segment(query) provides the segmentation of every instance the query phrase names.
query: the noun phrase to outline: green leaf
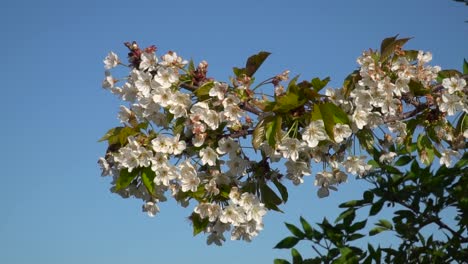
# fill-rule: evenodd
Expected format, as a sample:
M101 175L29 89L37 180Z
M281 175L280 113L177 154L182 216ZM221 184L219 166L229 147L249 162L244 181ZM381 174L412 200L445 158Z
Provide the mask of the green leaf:
M273 116L265 118L266 125L265 132L266 139L268 143L272 148L276 149L276 143L280 141L281 141L281 131L282 117L278 115L274 116Z
M250 77L254 75L255 73L267 58L271 53L263 51L259 52L259 53L248 58L245 69L245 74Z
M355 234L350 235L347 240L348 241L353 241L359 239L363 237L365 237L365 235L359 233L355 233Z
M430 93L431 90L424 86L421 82L417 81L414 81L412 78L408 84L408 86L413 95L418 96L423 96L429 93Z
M197 213L192 213L191 217L189 218L192 220L193 226L193 235L195 236L205 230L209 223L209 219L207 218L202 219Z
M324 123L325 129L329 137L333 139L334 138L334 134L333 130L335 126L335 124L339 123L344 124L349 124L349 120L347 114L340 108L334 104L330 102L325 102L327 103L318 104L314 105L314 109L313 116L316 110L317 105L321 116Z
M209 92L214 86L214 82L210 81L212 82L209 82L205 83L194 91L194 93L200 100L207 99L209 96Z
M287 188L277 179L275 178L271 181L273 182L280 193L282 199L284 203L286 203L288 199L288 193Z
M276 103L274 106L272 110L273 111L277 113L287 113L302 106L306 103L307 99L303 96L301 97L298 93L290 92L289 92L284 95L279 96L278 95L276 99Z
M305 234L307 238L311 239L313 236L313 230L310 224L301 216L300 219L301 224Z
M360 200L350 200L350 201L343 203L339 205L339 208L343 208L352 207L358 206L363 204L364 203Z
M290 262L284 259L275 259L274 262L274 264L291 264Z
M349 217L351 217L353 220L355 216L355 210L354 208L350 208L340 214L337 218L336 217L335 223L337 223L341 220ZM351 219L350 223L352 221Z
M381 227L385 228L389 230L392 230L393 228L393 226L391 222L387 220L383 219L380 219L378 224L377 225Z
M368 203L371 203L373 200L374 196L373 192L369 191L365 191L363 194L363 200Z
M154 194L154 184L155 172L150 168L152 167L146 167L142 169L141 176L142 181L145 186L150 194Z
M116 185L116 190L118 191L123 189L129 186L129 185L137 175L138 175L139 171L138 169L133 169L130 173L127 168L125 168L120 170L120 174L117 180Z
M438 72L438 76L436 80L439 82L442 82L443 79L453 77L463 75L458 70L452 69L445 69L447 70L442 70Z
M311 82L312 86L316 92L318 92L324 88L330 81L330 77L326 77L325 79L321 80L318 78L313 78Z
M293 260L293 264L301 264L303 263L303 259L300 253L294 248L291 249L291 253Z
M404 166L410 163L413 159L409 156L402 156L395 162L395 166Z
M397 39L398 35L395 35L397 36L387 38L382 41L380 50L381 54L381 61L385 61L396 49L398 46L401 47L409 40L412 38L409 38Z
M384 199L380 199L380 200L373 204L370 209L369 216L371 216L375 215L380 212L384 204Z
M124 128L122 127L116 127L114 128L113 128L107 131L105 135L97 141L100 142L102 142L108 140L110 137L115 135L117 129L118 130Z
M259 149L260 145L264 142L266 138L265 135L265 126L266 124L265 119L263 119L259 121L253 132L252 137L252 145L255 150Z
M305 234L297 227L289 223L285 223L286 226L293 235L300 239L303 239L305 236Z
M360 230L364 228L366 226L367 220L362 220L364 221L360 221L355 223L348 229L349 233L352 233L358 230Z
M358 131L356 134L356 135L359 140L360 145L369 152L372 153L374 148L374 138L373 134L371 130L367 128L363 128L363 129Z
M291 237L287 237L280 241L274 248L281 249L285 249L294 247L300 240L300 239L296 237L290 236Z
M261 196L261 200L265 205L266 208L277 211L281 211L277 206L281 204L282 202L281 198L279 198L277 194L265 183L264 183L260 185Z
M376 227L374 228L369 231L369 235L372 236L376 235L377 234L387 230L386 228L382 227Z
M236 77L240 77L245 74L246 74L246 70L245 68L241 68L233 67L233 73L234 73Z
M463 68L463 74L468 74L468 61L467 63L466 59L464 59Z

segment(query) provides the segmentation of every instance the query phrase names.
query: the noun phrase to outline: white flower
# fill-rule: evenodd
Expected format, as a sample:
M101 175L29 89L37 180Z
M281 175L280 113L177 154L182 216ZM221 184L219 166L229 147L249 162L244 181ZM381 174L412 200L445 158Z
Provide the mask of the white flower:
M352 132L349 126L345 124L342 124L338 123L334 126L333 130L334 134L334 139L336 143L341 143L342 141L350 136L351 136Z
M310 123L304 130L302 134L302 139L306 141L307 141L308 146L312 148L317 146L320 141L328 139L328 137L326 133L324 125L323 120L318 120L310 122Z
M306 143L297 139L289 138L287 138L282 140L280 145L278 146L278 150L282 153L283 157L287 159L292 159L290 160L295 161L298 159L300 150L301 151L305 149Z
M117 81L114 79L109 71L106 71L105 73L105 77L102 83L102 87L105 89L112 89Z
M249 210L247 212L247 217L246 215L247 221L253 220L257 222L258 223L262 223L263 219L263 217L267 212L263 203L257 202L253 203ZM258 201L258 199L259 198L255 197L257 200Z
M185 174L185 176L183 175L181 180L182 190L184 192L186 192L190 190L192 192L196 192L200 183L200 179L195 175L191 174Z
M214 86L210 89L209 94L209 96L213 97L217 97L219 100L223 100L224 98L224 96L228 88L228 86L226 83L214 82Z
M218 160L218 156L216 152L211 148L210 147L206 147L206 148L200 150L199 155L201 157L201 161L203 165L208 164L209 166L213 166L216 165L216 161Z
M150 52L152 53L143 52L140 57L141 59L141 61L139 67L140 70L147 70L151 71L156 69L156 65L158 61L154 53Z
M110 52L105 58L103 62L104 62L105 66L104 66L106 70L116 67L120 62L120 61L118 57L114 52Z
M425 52L420 50L418 53L417 58L419 62L420 65L425 64L431 61L432 59L432 54L429 52Z
M167 136L160 134L158 136L151 141L153 149L156 152L171 154L173 153L173 147L174 145L171 138Z
M445 165L446 167L450 167L454 158L458 158L460 157L460 153L456 151L452 150L446 150L441 153L441 157L439 161L440 163L440 165Z
M237 176L244 175L247 167L250 165L249 161L248 161L238 156L233 156L235 157L231 157L227 162L227 164L229 168L229 173L230 173L235 176Z
M392 162L397 154L394 152L389 152L387 153L383 153L379 158L379 162L384 163L388 163Z
M295 161L289 160L285 162L286 169L287 167L287 172L286 177L292 181L294 185L298 185L303 183L304 182L303 177L303 175L311 175L310 168L306 162L300 161Z
M171 68L159 68L157 73L154 77L155 81L156 81L164 88L168 88L172 86L172 84L176 83L178 80L178 76L176 72Z
M205 185L205 189L209 195L213 195L215 196L219 194L220 192L220 191L217 187L216 179L212 179L208 182L209 183Z
M237 205L240 203L241 195L238 188L236 187L232 187L229 194L229 197L234 204Z
M120 111L118 115L118 117L121 123L128 123L132 116L132 111L125 106L120 106Z
M107 176L112 174L112 169L110 165L105 158L101 157L100 157L98 161L99 166L100 165L102 173L101 172L101 176Z
M165 167L160 167L155 171L156 175L154 179L154 183L159 186L162 182L162 185L166 186L170 186L170 181L176 179L177 177L177 173L174 167L172 166L169 166Z
M135 87L136 87L143 97L148 97L153 89L157 88L159 86L157 82L154 81L153 77L150 73L146 72L138 72L137 76L137 80L135 82Z
M368 165L366 161L366 156L349 156L345 162L344 161L343 165L348 173L363 175L367 173L371 168L371 165Z
M443 93L441 102L439 102L439 109L443 112L447 112L447 115L450 116L455 115L459 110L460 112L463 108L463 103L461 99L458 95L454 94L444 94Z
M467 138L468 140L468 129L466 129L463 134L464 138Z
M239 148L239 143L238 143L230 138L223 137L218 143L218 148L216 148L217 153L218 153L221 155L228 153L232 154L231 153L235 154Z
M173 97L172 92L170 89L161 87L159 87L154 90L153 91L153 97L154 102L162 106L162 107L166 107L173 104L172 99Z
M170 51L168 53L162 56L162 60L163 60L160 64L164 66L169 66L182 67L189 62L185 61L187 60L182 60L182 58L178 56L176 52Z
M466 81L462 78L459 78L458 76L456 77L447 78L443 79L442 84L444 88L448 89L449 94L452 94L457 91L463 91L463 89L466 85Z
M357 108L353 114L352 117L352 119L358 129L361 129L368 124L367 123L368 112L363 110L359 108Z
M143 206L143 212L147 212L148 216L153 217L157 214L160 210L157 204L153 202L146 202Z
M230 223L234 226L238 226L243 223L245 222L245 214L241 207L235 206L237 205L230 204L224 208L221 215L218 219L223 223Z

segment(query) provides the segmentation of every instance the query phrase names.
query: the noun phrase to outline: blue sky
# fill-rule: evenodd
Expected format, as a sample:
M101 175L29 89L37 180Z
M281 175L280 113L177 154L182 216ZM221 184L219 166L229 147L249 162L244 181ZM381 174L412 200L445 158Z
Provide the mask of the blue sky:
M270 76L286 69L305 78L332 76L331 86L339 86L346 75L356 68L356 59L364 49L378 48L383 38L399 34L404 37L414 37L407 47L433 51L434 63L445 68L460 68L463 58L468 58L468 23L468 6L448 0L388 1L175 1L26 1L19 0L3 2L0 11L0 24L2 59L0 66L4 115L0 135L4 141L0 158L1 171L0 214L0 263L221 263L271 263L274 258L290 255L286 250L272 250L273 246L288 233L282 222L297 222L301 214L313 223L325 217L334 218L338 215L337 206L340 202L360 196L366 183L352 180L326 199L317 199L312 176L301 186L290 189L290 201L283 207L285 214L269 213L265 219L265 230L251 243L229 241L222 247L206 246L204 235L193 238L187 216L191 213L170 202L161 205L161 213L154 219L141 212L141 201L122 199L108 191L110 178L101 178L96 161L105 152L106 144L96 142L108 129L117 125L118 100L100 88L103 77L103 59L111 49L124 57L126 52L122 42L136 40L143 46L155 44L161 51L174 50L184 57L209 61L209 75L227 81L233 66L242 66L248 56L264 49L273 53L258 73L258 78Z

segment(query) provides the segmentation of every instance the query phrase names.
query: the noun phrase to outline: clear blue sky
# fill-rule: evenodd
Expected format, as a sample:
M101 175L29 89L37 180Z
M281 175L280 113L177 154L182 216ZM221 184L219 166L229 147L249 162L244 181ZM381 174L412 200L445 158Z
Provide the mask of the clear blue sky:
M265 77L288 69L306 78L332 76L332 86L339 86L346 75L356 68L356 59L364 49L377 48L383 38L397 34L413 38L408 47L433 51L434 63L446 68L460 68L463 59L468 57L468 7L450 0L386 1L157 1L84 1L3 1L0 10L0 24L2 60L0 68L3 116L0 133L3 143L0 158L1 171L0 214L0 263L10 264L29 263L207 263L271 263L274 258L290 255L287 250L272 250L273 246L287 234L283 221L297 223L301 214L314 223L325 217L335 218L338 212L336 208L340 202L360 196L365 183L352 180L327 199L317 199L312 176L303 186L290 189L290 201L283 207L285 214L269 213L265 219L265 230L251 243L229 241L222 247L206 246L204 236L192 237L191 227L185 217L191 213L170 202L161 205L161 214L151 219L141 212L141 201L124 200L108 191L110 178L101 178L96 161L105 151L107 145L96 142L109 128L118 125L117 116L119 101L100 88L103 75L103 59L110 49L125 57L123 42L136 40L143 46L154 44L162 51L174 50L185 57L210 62L210 76L226 81L233 66L241 66L248 56L263 49L273 53L258 74Z

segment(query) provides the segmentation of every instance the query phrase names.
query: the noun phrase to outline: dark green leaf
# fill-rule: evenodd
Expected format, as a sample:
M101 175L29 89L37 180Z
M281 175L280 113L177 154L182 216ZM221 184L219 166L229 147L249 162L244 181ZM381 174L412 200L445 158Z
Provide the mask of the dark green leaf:
M133 169L130 173L127 168L125 168L120 170L120 174L117 180L116 185L116 191L121 190L127 187L133 180L138 175L139 171L138 169Z
M190 218L192 220L193 226L193 235L195 236L201 232L205 230L209 223L209 219L207 218L202 219L198 214L194 213L193 212Z
M284 259L275 259L274 262L274 264L291 264L290 262Z
M363 201L361 200L353 200L346 202L339 205L339 208L343 208L352 207L358 206L363 204Z
M359 239L363 237L365 237L365 235L359 233L355 233L355 234L350 235L347 240L348 241L353 241Z
M379 233L387 230L386 228L382 227L376 227L374 228L369 231L369 235L372 236L373 236Z
M468 74L468 61L467 63L466 59L464 59L463 68L463 74Z
M291 253L293 260L293 264L301 264L303 263L303 259L300 253L294 248L291 249Z
M404 166L411 162L413 159L409 156L402 156L395 162L395 166Z
M421 82L417 81L414 81L412 78L408 84L408 86L411 92L416 96L423 96L429 93L430 93L431 90L424 86Z
M253 76L258 69L266 59L271 53L263 51L261 51L261 52L248 58L245 69L245 74L250 77Z
M383 206L385 201L383 200L385 199L380 199L380 200L373 204L370 209L369 216L372 216L377 214L378 213L379 213Z
M291 224L287 223L285 223L286 226L293 235L300 239L303 239L305 236L305 234L297 227Z
M260 185L261 196L261 200L265 205L266 208L273 210L280 211L278 207L276 207L282 203L281 197L280 199L277 194L266 184L265 183Z
M313 236L313 230L310 224L301 216L300 219L301 224L305 234L307 238L311 239Z
M325 79L321 80L318 78L313 78L311 82L312 86L316 92L318 92L324 88L329 82L330 81L330 77L326 77Z
M335 223L337 223L341 220L345 218L350 217L354 218L355 216L355 210L354 208L350 208L340 214L337 218L336 217Z
M296 237L295 237L289 236L291 237L287 237L280 241L274 248L281 249L287 248L291 248L295 246L295 245L301 240Z
M278 179L274 178L272 181L275 185L280 193L282 199L284 203L286 203L288 199L288 193L287 189Z
M116 131L119 131L117 130L124 128L122 127L117 127L113 128L107 131L105 135L100 139L97 141L100 142L108 140L111 136L115 135Z
M363 200L367 203L371 203L373 201L374 195L371 191L365 191L363 195Z
M367 220L362 220L364 221L360 221L353 224L348 230L350 233L363 229L366 226Z

